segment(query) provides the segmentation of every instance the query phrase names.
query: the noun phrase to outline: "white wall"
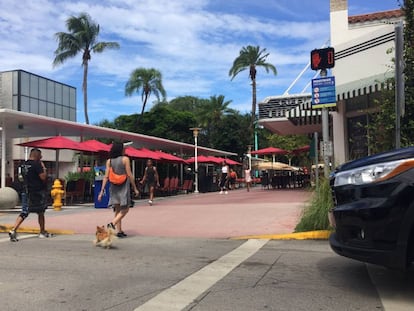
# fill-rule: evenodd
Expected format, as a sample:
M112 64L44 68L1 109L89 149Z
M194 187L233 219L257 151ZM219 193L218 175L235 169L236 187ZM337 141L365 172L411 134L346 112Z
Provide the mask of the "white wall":
M390 48L394 46L394 41L388 42L348 56L335 61L335 67L331 72L335 76L337 89L351 82L357 85L359 80L361 82L360 87L364 87L363 83L367 83L370 79L389 76L393 74L392 63L392 55L385 52ZM393 31L395 25L376 22L372 22L365 25L348 25L348 10L332 11L330 17L331 44L335 49L336 53L359 44L370 40L379 36ZM347 146L346 112L344 103L338 103L338 111L332 113L333 123L334 160L336 165L341 164L347 161L347 154L346 150Z

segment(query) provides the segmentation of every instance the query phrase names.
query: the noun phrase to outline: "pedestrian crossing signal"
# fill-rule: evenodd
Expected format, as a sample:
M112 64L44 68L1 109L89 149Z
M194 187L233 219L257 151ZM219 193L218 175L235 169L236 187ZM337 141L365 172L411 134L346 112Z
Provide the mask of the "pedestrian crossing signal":
M334 48L330 47L322 49L316 49L311 51L311 69L314 70L319 70L333 68L335 64L335 55Z

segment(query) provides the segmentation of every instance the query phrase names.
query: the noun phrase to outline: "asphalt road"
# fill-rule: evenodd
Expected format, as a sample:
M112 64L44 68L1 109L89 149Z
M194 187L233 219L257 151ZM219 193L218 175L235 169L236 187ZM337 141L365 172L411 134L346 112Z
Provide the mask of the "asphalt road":
M62 235L49 239L41 239L30 235L16 243L11 243L3 232L0 236L0 296L1 310L61 311L86 310L215 310L337 310L383 310L392 311L414 309L414 275L412 271L403 274L381 268L371 266L338 256L331 251L327 241L228 240L224 239L152 237L133 236L115 241L114 249L108 250L93 246L93 234Z

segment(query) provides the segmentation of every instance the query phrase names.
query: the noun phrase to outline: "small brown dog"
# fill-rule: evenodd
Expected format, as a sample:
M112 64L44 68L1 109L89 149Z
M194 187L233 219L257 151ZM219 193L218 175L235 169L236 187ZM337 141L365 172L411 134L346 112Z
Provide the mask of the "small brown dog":
M103 226L97 226L96 234L96 238L93 243L97 246L101 246L105 248L111 248L113 240L116 235L115 236L115 231L111 228L105 229L105 227Z

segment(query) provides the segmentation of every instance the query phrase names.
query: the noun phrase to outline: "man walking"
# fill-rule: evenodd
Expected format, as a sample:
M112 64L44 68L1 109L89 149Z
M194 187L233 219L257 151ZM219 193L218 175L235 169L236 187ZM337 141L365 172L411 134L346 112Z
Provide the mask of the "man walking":
M9 233L10 241L14 242L18 241L16 232L28 215L33 212L38 214L38 220L40 229L39 238L46 238L51 236L45 229L45 218L44 214L47 207L46 198L46 191L47 187L46 183L47 179L47 171L45 166L41 159L42 157L40 149L35 148L30 151L29 159L26 161L22 170L23 186L24 189L22 195L22 210L16 220L14 227Z

